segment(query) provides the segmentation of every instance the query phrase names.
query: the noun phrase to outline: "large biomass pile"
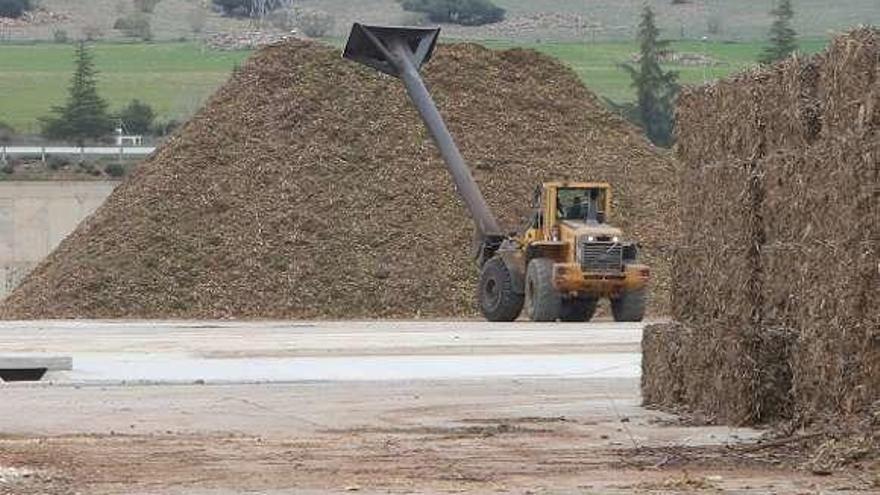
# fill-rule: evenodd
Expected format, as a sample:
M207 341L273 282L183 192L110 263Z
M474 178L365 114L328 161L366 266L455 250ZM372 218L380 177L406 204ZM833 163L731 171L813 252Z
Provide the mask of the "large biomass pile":
M878 176L880 172L880 31L861 28L834 40L825 52L811 58L796 58L684 93L678 108L682 241L674 256L672 312L676 323L651 327L645 332L643 392L647 403L670 407L685 406L722 421L744 423L794 417L806 423L827 414L855 416L877 406L880 395L880 207L878 203Z
M141 317L146 318L347 318L475 316L476 269L471 258L473 224L457 196L436 149L398 81L342 59L336 50L307 42L289 41L262 49L244 65L183 130L161 148L42 263L0 307L3 318ZM615 187L618 212L612 219L643 244L657 279L652 307L663 312L667 286L670 211L675 198L666 184L673 168L671 158L655 151L630 125L609 113L568 68L536 52L520 50L498 52L471 45L442 46L426 70L426 79L492 207L511 231L522 226L535 186L543 180L607 180Z

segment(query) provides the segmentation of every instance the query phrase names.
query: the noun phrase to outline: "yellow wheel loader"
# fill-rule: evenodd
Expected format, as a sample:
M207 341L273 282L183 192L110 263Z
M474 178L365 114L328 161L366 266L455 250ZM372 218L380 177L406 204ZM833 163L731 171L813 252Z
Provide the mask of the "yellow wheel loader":
M609 298L615 321L641 321L644 315L650 271L648 267L637 262L638 244L624 241L620 230L607 224L611 210L611 189L609 184L586 182L551 182L540 185L533 199L534 212L527 231L516 234L504 234L481 193L419 74L419 68L431 58L440 29L379 27L354 24L343 56L401 79L410 97L436 142L459 193L477 226L476 259L481 271L478 289L479 307L489 321L514 321L524 309L532 321L587 321L593 316L599 299Z

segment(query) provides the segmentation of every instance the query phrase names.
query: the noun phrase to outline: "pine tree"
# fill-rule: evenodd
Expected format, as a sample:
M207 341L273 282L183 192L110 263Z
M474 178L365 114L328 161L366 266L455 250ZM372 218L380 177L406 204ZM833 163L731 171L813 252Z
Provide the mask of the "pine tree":
M660 65L660 58L667 48L669 42L659 39L660 32L656 26L654 14L650 7L645 6L639 27L638 38L640 45L640 59L637 68L627 64L622 66L630 75L633 87L637 90L637 104L634 113L651 141L660 146L670 146L673 140L673 113L674 99L678 89L677 81L678 73L674 71L664 71Z
M52 108L53 116L45 117L41 120L44 135L49 138L75 141L79 146L83 146L86 139L96 139L108 135L113 129L113 120L109 115L107 102L100 97L97 91L97 72L94 66L93 56L86 46L84 42L80 42L76 48L75 59L76 68L68 90L69 94L65 106L57 106Z
M121 122L123 128L126 133L141 135L150 133L155 119L155 113L151 106L134 98L127 106L120 110L116 116Z
M791 0L781 0L777 7L770 12L775 18L769 33L769 37L770 45L765 48L758 62L769 64L783 59L787 57L797 49L796 32L791 26L791 21L794 15Z

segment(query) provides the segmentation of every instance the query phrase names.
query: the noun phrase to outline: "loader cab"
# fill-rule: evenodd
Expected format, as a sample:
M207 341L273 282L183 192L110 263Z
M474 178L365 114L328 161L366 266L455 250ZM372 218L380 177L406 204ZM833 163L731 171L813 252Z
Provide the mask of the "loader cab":
M569 183L556 182L552 183L545 183L542 188L542 210L544 221L542 227L549 239L551 231L562 224L604 224L608 222L611 206L611 196L610 185L606 183Z
M557 220L581 221L591 223L605 223L608 209L607 200L607 189L599 187L558 187L556 191L556 198Z
M609 221L611 206L611 196L610 185L606 183L572 182L566 183L558 182L540 184L535 190L533 198L533 205L534 211L530 224L530 232L534 233L528 237L533 241L544 239L549 240L558 238L559 226L567 224L573 227L577 225L602 225Z

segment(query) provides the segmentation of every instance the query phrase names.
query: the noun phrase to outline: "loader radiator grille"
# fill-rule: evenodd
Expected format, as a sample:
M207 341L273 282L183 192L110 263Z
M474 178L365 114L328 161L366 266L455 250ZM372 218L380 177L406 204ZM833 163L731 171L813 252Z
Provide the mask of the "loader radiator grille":
M581 265L583 270L587 271L610 272L619 272L623 270L623 247L618 244L610 242L585 242L581 242Z

